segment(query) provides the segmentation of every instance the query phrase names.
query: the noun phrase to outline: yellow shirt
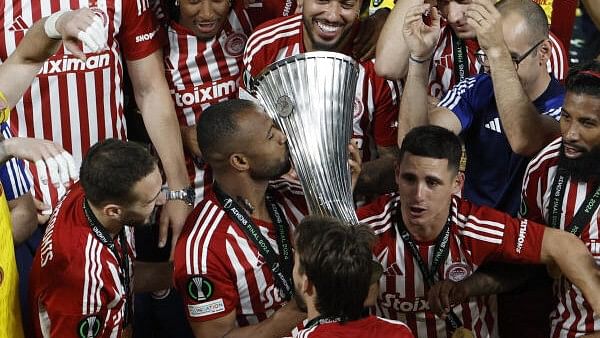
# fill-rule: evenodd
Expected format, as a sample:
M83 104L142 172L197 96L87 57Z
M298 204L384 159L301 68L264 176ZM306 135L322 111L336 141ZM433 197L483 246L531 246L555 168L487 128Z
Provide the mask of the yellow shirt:
M2 186L0 182L0 338L24 338L22 327L18 283L18 272L15 259L10 212ZM7 109L0 109L0 117L2 123L8 118L8 113ZM7 106L4 96L0 91L0 108Z
M544 10L548 19L549 24L551 24L551 20L553 8L553 2L556 1L561 1L559 0L534 0L534 2L538 3Z

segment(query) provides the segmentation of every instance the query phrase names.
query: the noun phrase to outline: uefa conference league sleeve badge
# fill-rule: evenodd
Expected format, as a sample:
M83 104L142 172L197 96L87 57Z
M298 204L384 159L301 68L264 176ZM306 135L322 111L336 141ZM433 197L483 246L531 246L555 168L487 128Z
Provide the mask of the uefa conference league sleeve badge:
M78 337L83 338L93 338L98 336L101 330L102 326L102 320L99 316L95 315L91 315L83 319L79 322L77 331Z
M190 278L187 284L187 292L189 297L193 300L199 302L203 302L207 300L212 296L214 288L211 282L206 278L199 275Z

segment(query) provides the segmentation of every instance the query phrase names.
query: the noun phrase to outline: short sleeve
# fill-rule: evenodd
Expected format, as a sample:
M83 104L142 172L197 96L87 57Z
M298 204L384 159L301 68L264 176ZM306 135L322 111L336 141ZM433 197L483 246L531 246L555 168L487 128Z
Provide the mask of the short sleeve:
M476 114L482 110L487 108L493 97L493 90L491 78L487 73L473 77L467 78L456 85L449 91L439 103L437 107L443 107L453 112L460 121L462 130L468 129L471 125L476 116Z
M540 262L540 256L544 229L543 225L524 219L514 218L507 214L487 207L479 207L473 206L468 214L462 233L467 246L472 253L475 263L479 265L488 260L501 261L511 263L535 264Z
M164 31L155 18L153 12L149 7L147 1L123 0L122 24L118 36L120 46L126 60L134 60L141 59L148 56L157 50L162 47L164 39Z
M202 322L217 319L224 316L232 311L235 311L240 301L235 282L230 276L224 262L219 259L224 255L219 254L209 249L206 253L206 258L198 255L197 260L200 261L206 259L206 273L202 273L196 274L187 272L186 266L176 267L175 276L175 285L183 300L186 314L188 320L196 322ZM196 259L190 256L191 261Z

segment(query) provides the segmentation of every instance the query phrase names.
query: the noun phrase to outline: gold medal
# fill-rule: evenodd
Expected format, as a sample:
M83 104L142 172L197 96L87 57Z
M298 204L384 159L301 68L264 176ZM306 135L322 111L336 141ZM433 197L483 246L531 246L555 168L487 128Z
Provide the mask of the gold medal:
M452 335L452 338L474 338L474 335L471 330L467 329L463 327L460 327L456 329Z

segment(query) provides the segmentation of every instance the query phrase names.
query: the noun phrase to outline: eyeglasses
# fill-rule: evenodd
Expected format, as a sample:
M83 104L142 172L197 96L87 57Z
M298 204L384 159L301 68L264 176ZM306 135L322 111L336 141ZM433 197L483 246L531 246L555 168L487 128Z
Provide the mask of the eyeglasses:
M520 63L532 53L538 46L542 44L545 40L541 40L538 42L521 56L512 56L511 58L517 70ZM489 66L489 62L487 56L484 52L480 50L480 51L476 52L475 55L478 62L486 67Z

